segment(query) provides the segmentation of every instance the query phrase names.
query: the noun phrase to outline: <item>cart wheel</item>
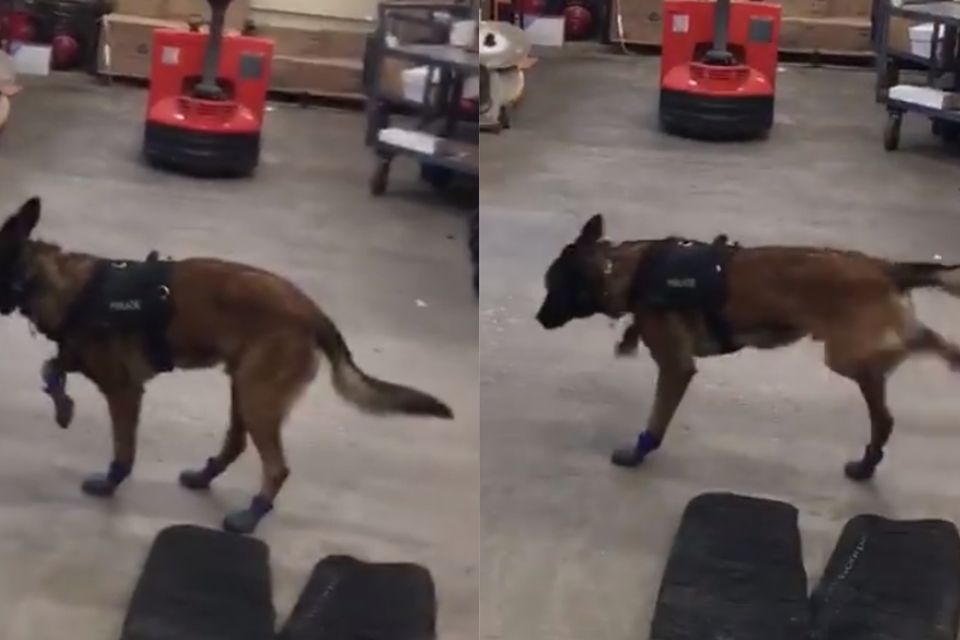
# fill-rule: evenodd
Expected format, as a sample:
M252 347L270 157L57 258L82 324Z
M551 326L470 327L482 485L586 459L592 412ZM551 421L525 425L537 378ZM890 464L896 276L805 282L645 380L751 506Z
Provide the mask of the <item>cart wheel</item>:
M955 143L960 137L960 126L953 122L945 121L939 123L938 132L937 134L947 143Z
M890 113L884 131L884 148L888 151L892 151L897 149L899 144L900 132L902 118L902 114L896 113Z
M386 191L389 176L390 164L390 160L386 159L379 159L375 170L370 182L370 190L372 195L377 196L383 195Z
M503 108L500 113L499 118L499 122L500 126L504 129L510 129L512 125L511 122L511 117L509 112L507 108Z
M426 164L421 164L421 178L438 191L443 191L450 187L455 177L454 171L445 167Z

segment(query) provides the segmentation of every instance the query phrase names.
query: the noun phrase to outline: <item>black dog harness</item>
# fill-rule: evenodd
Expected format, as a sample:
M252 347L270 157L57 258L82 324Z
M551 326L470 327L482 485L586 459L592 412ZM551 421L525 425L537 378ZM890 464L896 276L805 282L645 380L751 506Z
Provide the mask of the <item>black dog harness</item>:
M132 333L141 335L145 353L150 364L159 372L173 370L173 356L166 334L174 312L171 299L170 280L172 261L158 259L157 252L151 252L145 261L124 261L98 260L90 279L70 309L55 339L58 343L68 334L75 331Z
M727 280L726 267L728 259L737 250L738 245L729 244L725 236L718 236L711 244L678 238L669 238L655 242L646 250L637 268L631 287L631 299L637 301L654 310L679 312L683 313L700 312L710 333L724 354L740 350L740 346L735 343L731 326L723 314L723 309L727 300Z

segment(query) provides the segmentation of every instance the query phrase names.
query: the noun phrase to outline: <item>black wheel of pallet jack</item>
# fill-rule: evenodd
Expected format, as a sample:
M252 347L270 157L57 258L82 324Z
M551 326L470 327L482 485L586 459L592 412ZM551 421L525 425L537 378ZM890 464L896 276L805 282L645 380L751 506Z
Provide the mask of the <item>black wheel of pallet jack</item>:
M386 192L387 184L389 179L390 165L390 159L381 158L377 160L376 167L370 182L370 190L372 195L377 196L381 196Z
M892 112L888 115L888 119L884 131L884 148L888 151L892 151L897 149L899 144L900 133L902 118L902 114L896 112Z

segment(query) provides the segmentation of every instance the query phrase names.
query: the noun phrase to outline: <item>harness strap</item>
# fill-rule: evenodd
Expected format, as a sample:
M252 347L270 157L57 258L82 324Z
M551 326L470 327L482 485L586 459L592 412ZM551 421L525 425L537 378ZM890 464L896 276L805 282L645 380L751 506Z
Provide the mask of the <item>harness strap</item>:
M631 284L630 293L631 299L641 301L654 309L677 311L696 311L700 313L708 331L721 350L721 354L733 353L741 348L735 343L733 327L723 313L723 308L726 298L726 265L731 255L739 248L739 244L729 244L727 236L721 235L708 245L673 237L654 242L644 253L638 264ZM667 300L656 298L655 289L661 284L656 278L671 276L660 272L662 263L670 257L670 252L687 250L689 246L694 246L703 251L709 251L711 267L715 268L719 282L709 297L701 297L692 305L679 307ZM693 282L693 289L701 283Z
M141 314L142 322L134 328L122 327L128 331L133 330L141 334L144 351L152 367L159 372L171 371L174 365L173 353L166 336L166 331L174 313L169 300L170 292L167 285L172 262L159 260L156 251L150 253L144 263L136 266L149 265L148 277L144 278L137 300L138 308L130 312ZM114 271L127 268L136 263L118 262L101 259L96 262L91 276L69 308L64 321L52 337L60 345L70 333L80 330L110 330L115 328L104 322L102 306L104 302L105 288L109 288L109 279ZM127 301L106 301L112 311L114 305L123 306Z

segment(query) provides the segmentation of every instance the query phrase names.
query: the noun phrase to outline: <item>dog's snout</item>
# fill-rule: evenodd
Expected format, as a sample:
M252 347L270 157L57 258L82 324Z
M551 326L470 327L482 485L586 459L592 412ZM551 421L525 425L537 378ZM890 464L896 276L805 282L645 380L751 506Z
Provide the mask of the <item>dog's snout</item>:
M558 318L558 314L552 311L547 303L544 303L536 315L536 319L544 329L554 329L562 326L563 322Z

